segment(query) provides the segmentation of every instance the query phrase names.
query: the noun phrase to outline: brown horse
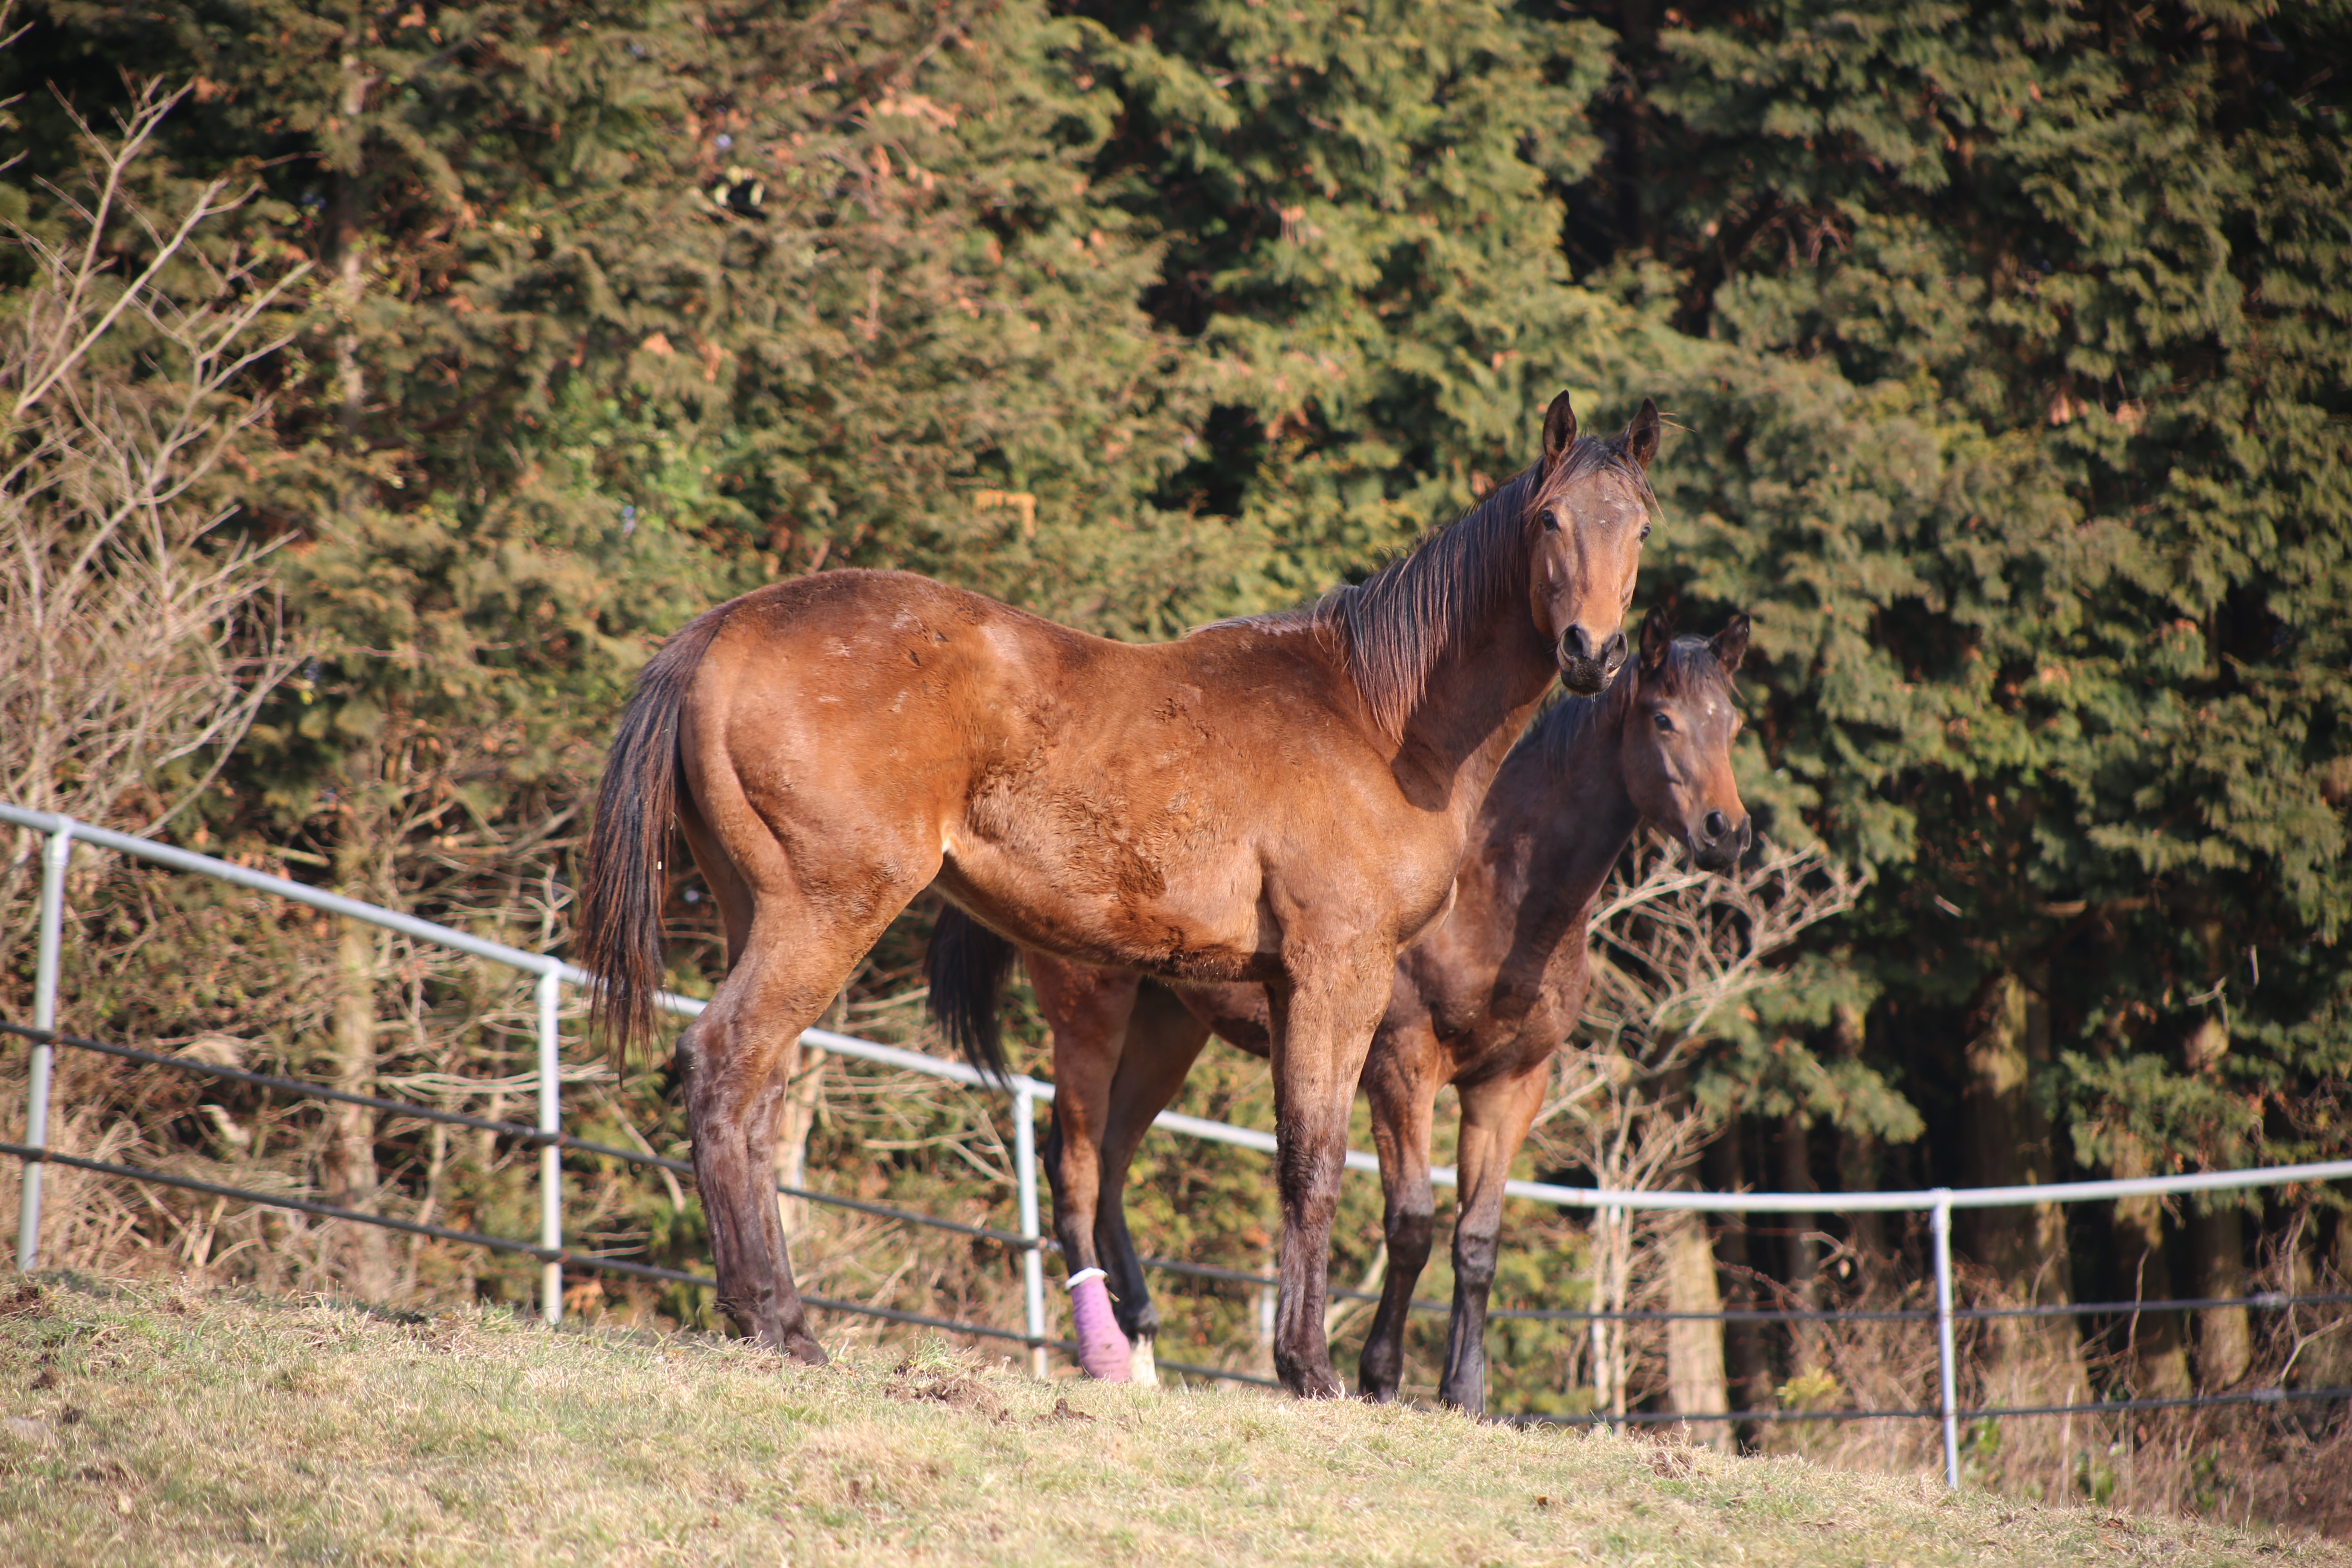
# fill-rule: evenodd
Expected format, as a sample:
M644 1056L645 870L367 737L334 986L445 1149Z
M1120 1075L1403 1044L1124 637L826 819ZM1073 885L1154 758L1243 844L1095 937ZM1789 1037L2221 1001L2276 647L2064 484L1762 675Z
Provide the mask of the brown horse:
M695 1161L724 1308L741 1331L808 1362L823 1360L793 1283L769 1170L782 1090L777 1067L892 919L931 883L983 928L1038 951L1180 980L1258 982L1270 1001L1285 1226L1277 1366L1296 1392L1339 1394L1323 1329L1327 1248L1353 1092L1397 952L1443 911L1469 828L1507 751L1557 672L1572 689L1600 690L1625 656L1620 625L1636 577L1660 421L1649 403L1617 439L1580 438L1565 394L1547 412L1540 461L1399 562L1304 610L1210 626L1172 643L1132 647L1089 637L961 590L908 574L843 570L772 585L708 612L675 636L643 672L617 731L589 846L578 945L621 1046L649 1035L661 961L660 872L674 817L722 914L730 969L681 1044Z
M1738 616L1711 641L1675 639L1656 610L1643 625L1641 658L1600 697L1554 706L1510 754L1488 794L1458 875L1453 909L1395 962L1391 992L1363 1072L1385 1191L1389 1260L1381 1303L1360 1362L1361 1393L1391 1400L1401 1380L1406 1312L1432 1243L1431 1121L1439 1088L1457 1085L1461 1118L1454 1297L1440 1398L1473 1412L1484 1407L1484 1329L1506 1176L1541 1103L1550 1058L1576 1025L1588 984L1586 923L1594 900L1640 820L1646 818L1682 836L1701 868L1727 870L1751 841L1730 768L1730 748L1740 726L1730 680L1748 646L1748 620ZM1163 985L1028 951L1024 953L1040 1005L1052 1027L1057 1101L1046 1157L1059 1237L1073 1277L1100 1268L1110 1279L1118 1321L1109 1334L1080 1332L1082 1364L1100 1377L1136 1375L1148 1379L1158 1320L1122 1210L1126 1170L1146 1129L1174 1095L1210 1033L1259 1055L1267 1053L1270 1013L1263 987L1243 984ZM957 1032L983 1000L957 994L957 976L934 973L934 1006ZM951 910L945 925L951 943L961 931Z

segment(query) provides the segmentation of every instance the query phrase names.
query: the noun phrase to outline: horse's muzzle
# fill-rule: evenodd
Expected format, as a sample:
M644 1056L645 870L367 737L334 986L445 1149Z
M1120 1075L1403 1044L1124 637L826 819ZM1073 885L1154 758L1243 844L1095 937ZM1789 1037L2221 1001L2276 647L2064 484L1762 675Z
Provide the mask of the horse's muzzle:
M1596 647L1591 635L1581 626L1572 626L1561 636L1555 654L1563 687L1575 695L1595 695L1606 689L1622 665L1630 645L1622 630L1612 633Z
M1702 869L1720 873L1731 870L1750 847L1752 840L1752 820L1744 814L1735 826L1720 810L1711 810L1687 835L1695 863Z

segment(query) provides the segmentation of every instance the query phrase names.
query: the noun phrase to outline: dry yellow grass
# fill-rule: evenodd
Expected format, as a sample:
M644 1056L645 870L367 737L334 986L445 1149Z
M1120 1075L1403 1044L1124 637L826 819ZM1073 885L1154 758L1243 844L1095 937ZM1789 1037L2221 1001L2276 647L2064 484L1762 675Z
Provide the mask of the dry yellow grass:
M1480 1426L1451 1415L1350 1405L1302 1405L1258 1393L1168 1393L1033 1383L969 1352L940 1348L800 1371L735 1342L540 1327L474 1311L408 1322L336 1303L275 1304L231 1295L47 1278L35 1293L0 1285L0 1563L1402 1563L1851 1564L2352 1563L2352 1551L2315 1540L1945 1496L1932 1478L1856 1477L1788 1460L1736 1459L1654 1442Z

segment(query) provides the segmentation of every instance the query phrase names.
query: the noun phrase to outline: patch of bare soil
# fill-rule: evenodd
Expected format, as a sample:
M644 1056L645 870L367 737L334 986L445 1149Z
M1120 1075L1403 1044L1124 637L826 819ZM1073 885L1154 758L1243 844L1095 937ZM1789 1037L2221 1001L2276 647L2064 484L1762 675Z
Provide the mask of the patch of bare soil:
M929 1402L971 1412L992 1421L1005 1415L1005 1403L973 1367L956 1361L910 1358L898 1363L885 1388L890 1397L910 1403Z

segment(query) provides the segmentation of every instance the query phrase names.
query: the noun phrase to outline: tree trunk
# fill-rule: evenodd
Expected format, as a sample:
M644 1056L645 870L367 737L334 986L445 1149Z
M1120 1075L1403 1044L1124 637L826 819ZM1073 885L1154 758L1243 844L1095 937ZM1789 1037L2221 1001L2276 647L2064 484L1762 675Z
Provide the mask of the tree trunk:
M2032 1094L2032 1080L2048 1061L2046 1013L2019 977L2002 972L1985 984L1975 1006L1976 1033L1965 1051L1967 1076L1964 1090L1964 1182L1972 1186L2043 1184L2053 1176L2047 1121ZM2022 1299L2066 1300L2064 1232L2058 1205L1964 1210L1969 1257Z
M1881 1188L1881 1145L1876 1136L1865 1129L1841 1127L1838 1131L1838 1160L1840 1186L1848 1193L1874 1192ZM1892 1251L1886 1238L1885 1215L1874 1210L1846 1215L1857 1267L1863 1270L1864 1296L1874 1298ZM1833 1013L1832 1042L1839 1058L1849 1061L1861 1058L1866 1042L1866 1018L1861 1007L1841 1003Z
M331 1082L347 1093L376 1093L379 997L385 936L377 927L338 916L331 1025ZM355 744L341 766L342 811L334 867L339 892L361 901L386 904L392 879L384 862L388 835L378 804L385 771L381 750L373 740ZM326 1202L363 1212L378 1212L380 1176L375 1156L376 1113L363 1107L331 1101L325 1111L327 1143L323 1163ZM343 1223L331 1254L345 1288L363 1300L386 1301L393 1279L388 1233L377 1226Z
M1817 1215L1794 1212L1783 1217L1787 1236L1785 1280L1795 1305L1801 1310L1819 1310L1822 1304L1819 1285L1820 1249ZM1809 1130L1802 1115L1792 1112L1782 1120L1778 1139L1783 1192L1808 1193L1817 1190L1811 1171ZM1801 1321L1791 1325L1793 1373L1814 1371L1824 1363L1822 1324Z
M1769 1380L1762 1336L1754 1321L1725 1324L1725 1352L1735 1405L1743 1410L1759 1408L1768 1396ZM1730 1310L1751 1310L1756 1306L1748 1220L1744 1214L1721 1215L1715 1249L1727 1281L1724 1302ZM1742 1118L1736 1114L1727 1118L1721 1133L1704 1152L1702 1167L1707 1185L1718 1192L1738 1191L1748 1184L1743 1158Z
M2164 1301L2175 1297L2165 1245L2163 1201L2152 1196L2117 1200L2115 1215L2117 1258L2130 1299L2138 1301ZM2143 1397L2178 1397L2190 1391L2180 1315L2168 1311L2140 1313L2133 1326L2134 1393ZM2119 1147L2113 1172L2118 1179L2135 1179L2151 1173L2145 1153L2134 1141Z
M1667 1328L1668 1402L1672 1411L1688 1415L1720 1414L1729 1409L1723 1328L1721 1321L1670 1320ZM1661 1227L1669 1311L1709 1314L1722 1310L1716 1259L1703 1215L1683 1211L1671 1215ZM1732 1432L1727 1422L1692 1422L1692 1438L1725 1453L1733 1450Z
M2199 1295L2208 1298L2240 1298L2245 1294L2242 1211L2226 1198L2217 1195L2207 1208L2193 1201L2183 1226ZM2251 1325L2244 1307L2206 1309L2197 1313L2197 1367L2200 1384L2208 1391L2229 1387L2244 1377L2252 1360ZM2219 1016L2208 1016L2184 1042L2184 1057L2191 1072L2216 1077L2231 1044L2227 1026Z
M2017 974L2001 971L1985 984L1973 1008L1976 1031L1967 1048L1963 1113L1964 1181L1971 1186L2045 1185L2055 1176L2048 1121L2034 1094L2034 1082L2050 1062L2047 1014L2041 997ZM2000 1294L2021 1304L2063 1305L2072 1296L2063 1209L2056 1204L1961 1211L1970 1218L1964 1238L1970 1259L1990 1274ZM2083 1387L2079 1337L2071 1319L1993 1319L1986 1397L1994 1404L2029 1404L2069 1400Z
M350 918L341 918L336 960L337 994L333 1016L333 1086L350 1093L373 1094L376 1069L378 939L374 929ZM324 1161L325 1199L329 1204L369 1213L375 1212L380 1179L374 1152L375 1113L365 1107L333 1101L327 1110L328 1140ZM376 1226L345 1224L334 1251L346 1289L363 1300L381 1301L387 1298L392 1276L386 1232Z
M342 449L346 457L356 454L362 447L361 422L364 410L365 384L358 356L359 340L358 319L364 286L362 224L368 203L360 166L340 170L334 182L331 214L335 307L343 320L333 342L335 390ZM342 80L339 106L346 132L355 137L373 81L355 48L344 54L340 63Z
M2207 1212L2190 1211L2185 1226L2200 1295L2209 1298L2241 1299L2246 1292L2242 1209L2218 1202ZM2242 1307L2206 1309L2198 1312L2197 1366L2200 1385L2208 1392L2227 1388L2244 1379L2253 1357L2248 1310Z
M794 1045L789 1081L781 1116L773 1163L780 1184L805 1189L807 1143L816 1118L822 1074L829 1058L823 1053L812 1053ZM810 1206L807 1200L783 1195L780 1201L782 1219L788 1241L797 1241L808 1224Z

